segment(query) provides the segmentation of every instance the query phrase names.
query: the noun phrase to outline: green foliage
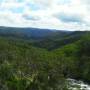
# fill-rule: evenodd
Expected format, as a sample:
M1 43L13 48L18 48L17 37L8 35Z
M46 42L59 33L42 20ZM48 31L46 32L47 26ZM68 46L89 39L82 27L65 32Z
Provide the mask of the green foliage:
M73 40L69 41L72 43L66 45L66 43L61 49L61 47L57 49L52 51L48 51L45 49L43 49L35 47L30 43L26 41L20 40L13 40L5 38L0 38L0 90L68 90L67 87L66 77L67 78L73 78L82 79L90 82L90 52L89 54L90 48L90 33L86 34L81 38L77 41L73 43L70 41L74 41ZM48 41L50 43L46 43L44 42L45 47L49 47L47 46L52 44ZM63 39L65 40L68 38L66 37L65 37L66 39ZM67 40L67 41L71 39L71 38ZM61 41L63 44L63 40Z
M65 79L62 73L61 73L62 71L58 67L60 64L57 67L58 61L57 63L54 59L55 57L52 53L45 50L44 49L36 48L32 46L28 43L20 42L16 41L8 40L5 38L0 38L0 85L1 85L0 89L9 90L53 90L60 90L60 88L66 88L65 83Z

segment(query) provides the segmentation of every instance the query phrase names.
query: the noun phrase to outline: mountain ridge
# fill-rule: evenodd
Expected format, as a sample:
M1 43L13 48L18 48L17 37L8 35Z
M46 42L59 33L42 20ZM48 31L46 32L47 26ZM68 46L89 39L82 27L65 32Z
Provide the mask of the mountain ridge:
M69 31L63 30L65 31L59 30L44 29L32 28L20 28L14 27L16 28L10 27L0 27L0 36L9 38L14 40L17 39L27 40L27 41L31 42L31 44L37 47L41 48L45 48L49 50L55 49L63 46L74 42L79 40L84 34L90 32L88 31Z

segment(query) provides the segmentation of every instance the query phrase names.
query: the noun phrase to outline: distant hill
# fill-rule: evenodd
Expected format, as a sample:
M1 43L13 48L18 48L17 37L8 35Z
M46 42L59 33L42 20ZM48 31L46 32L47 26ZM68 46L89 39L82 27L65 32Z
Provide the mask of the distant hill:
M45 29L33 28L20 28L6 27L0 27L0 35L3 36L10 37L14 37L26 39L40 39L45 38L51 36L59 35L59 37L64 36L62 35L67 34L70 32L65 31L61 31L49 29Z
M40 41L34 42L33 41L33 45L40 47L45 48L49 50L54 50L52 49L60 48L68 44L74 43L75 42L79 40L87 33L90 33L86 31L76 31L72 32L68 31L70 33L66 33L68 32L61 34L63 35L59 35L60 33L52 35L53 36L48 36L48 37Z
M16 28L12 27L0 27L0 36L5 37L12 39L20 39L29 41L32 45L40 48L45 48L49 50L55 49L71 43L78 41L85 33L90 32L88 31L77 31L61 30L57 30L47 29L31 28L18 28L14 27Z

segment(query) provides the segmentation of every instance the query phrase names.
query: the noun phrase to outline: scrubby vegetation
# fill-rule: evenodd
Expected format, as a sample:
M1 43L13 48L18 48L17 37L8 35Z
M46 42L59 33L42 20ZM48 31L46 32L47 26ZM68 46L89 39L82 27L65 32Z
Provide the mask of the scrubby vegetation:
M2 37L0 39L0 90L68 90L67 85L68 85L66 80L68 77L71 78L82 79L86 81L90 82L90 42L90 32L86 33L81 37L79 37L79 39L73 42L69 41L69 43L62 45L64 46L57 49L54 48L54 50L48 51L47 48L40 48L33 46L33 45L30 41L30 43L24 40L17 40L9 39ZM66 38L65 40L67 41ZM62 42L63 44L63 39ZM68 40L70 40L69 38ZM47 43L45 44L47 45ZM47 47L49 46L45 46Z

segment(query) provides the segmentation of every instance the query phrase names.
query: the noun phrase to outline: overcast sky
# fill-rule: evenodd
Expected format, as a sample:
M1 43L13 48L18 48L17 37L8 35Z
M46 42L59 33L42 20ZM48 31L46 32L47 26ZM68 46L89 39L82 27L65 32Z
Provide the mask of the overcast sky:
M0 26L4 26L19 27L26 27L45 28L54 29L75 30L90 30L90 0L0 0Z

